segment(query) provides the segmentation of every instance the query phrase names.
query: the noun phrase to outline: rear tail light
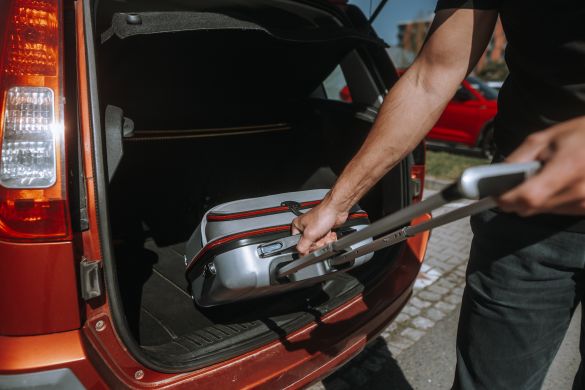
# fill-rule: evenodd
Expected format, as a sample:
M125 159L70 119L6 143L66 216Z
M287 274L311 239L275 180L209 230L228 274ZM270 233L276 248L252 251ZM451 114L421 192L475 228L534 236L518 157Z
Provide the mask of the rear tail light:
M424 187L425 165L415 165L411 167L411 179L410 177L412 192L412 199L413 203L421 201L423 196Z
M62 240L70 237L69 219L66 193L62 77L62 47L61 0L9 0L3 7L6 12L0 12L0 26L4 26L0 40L2 55L0 62L0 136L1 142L0 157L0 239L15 241Z
M426 154L426 145L424 140L413 150L412 155L413 159L410 171L410 182L412 198L412 202L415 203L421 201L423 197L424 187L425 172Z

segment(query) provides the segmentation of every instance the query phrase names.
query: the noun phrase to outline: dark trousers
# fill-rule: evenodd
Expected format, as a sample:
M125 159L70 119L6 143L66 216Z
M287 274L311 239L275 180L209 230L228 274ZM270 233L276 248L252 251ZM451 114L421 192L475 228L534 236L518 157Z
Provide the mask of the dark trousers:
M576 307L582 300L585 289L585 234L565 231L558 226L542 223L537 219L525 219L491 211L472 217L471 223L474 234L467 273L467 282L463 298L457 338L457 366L455 376L454 389L524 390L540 389L548 369L562 341ZM585 389L582 362L572 389ZM581 355L585 354L584 329L582 324L580 348Z

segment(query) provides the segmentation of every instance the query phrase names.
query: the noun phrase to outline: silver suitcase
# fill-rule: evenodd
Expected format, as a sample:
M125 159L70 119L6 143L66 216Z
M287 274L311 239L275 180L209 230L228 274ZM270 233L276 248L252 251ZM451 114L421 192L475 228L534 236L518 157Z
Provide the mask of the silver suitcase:
M338 271L346 271L365 263L373 257L372 253L357 257L350 262L337 266L322 262L310 265L285 277L278 277L279 269L297 259L299 254L294 250L299 237L290 235L291 223L296 216L320 203L328 190L322 189L285 193L235 201L219 205L208 211L188 242L186 248L186 275L191 284L191 292L197 304L206 307L235 302L280 293L313 285L325 280ZM368 214L357 206L351 210L347 223L336 229L338 238L360 230L369 225ZM372 238L367 238L352 245L351 250L372 242Z

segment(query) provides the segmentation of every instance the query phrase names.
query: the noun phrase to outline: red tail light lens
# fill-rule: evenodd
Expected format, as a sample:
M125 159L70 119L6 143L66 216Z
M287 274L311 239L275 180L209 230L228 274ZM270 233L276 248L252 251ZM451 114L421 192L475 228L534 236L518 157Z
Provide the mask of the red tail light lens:
M20 199L13 201L5 201L0 204L0 213L2 217L0 228L5 235L9 234L14 237L33 239L49 238L54 238L56 232L62 232L65 234L67 226L63 224L67 214L66 202L57 200L48 200L48 201L29 199Z
M411 167L411 181L412 195L413 195L412 199L413 203L421 201L423 196L424 187L425 165L415 165Z
M412 151L413 163L410 172L410 182L411 186L412 202L415 203L421 201L423 197L424 187L425 174L426 152L426 145L424 140Z
M66 196L62 77L62 47L61 4L60 0L9 0L1 7L7 11L0 14L0 26L5 27L0 36L2 55L0 65L0 137L1 141L0 178L0 239L15 241L62 240L70 237L69 219Z

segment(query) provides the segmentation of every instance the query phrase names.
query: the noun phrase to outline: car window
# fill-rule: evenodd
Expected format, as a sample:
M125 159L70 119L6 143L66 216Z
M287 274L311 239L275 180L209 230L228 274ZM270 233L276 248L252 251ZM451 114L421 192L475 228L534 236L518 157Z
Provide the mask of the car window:
M323 82L323 87L326 95L326 99L338 101L351 102L351 95L349 91L348 85L345 77L339 64L332 72Z
M473 76L469 76L466 80L468 81L470 85L482 95L485 99L490 100L497 100L498 92L494 89L490 87L483 81Z

